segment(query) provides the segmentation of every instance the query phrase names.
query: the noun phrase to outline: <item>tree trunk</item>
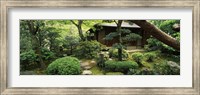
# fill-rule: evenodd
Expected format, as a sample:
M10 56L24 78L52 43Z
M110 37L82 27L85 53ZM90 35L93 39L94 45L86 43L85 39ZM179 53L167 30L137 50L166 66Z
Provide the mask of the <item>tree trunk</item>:
M38 40L36 36L34 35L32 35L32 43L33 49L38 56L39 60L40 67L41 69L45 69L46 66L44 62L43 61L42 56L40 43L39 45Z
M146 32L150 32L150 34L154 37L167 45L172 47L177 50L180 50L180 43L174 38L167 34L161 30L157 28L157 27L150 23L145 20L129 20L129 21L138 25Z
M70 21L77 27L79 34L80 37L82 41L85 41L86 39L86 37L84 37L82 27L83 20L78 20L78 24L76 23L72 20Z
M78 28L79 35L82 41L85 41L86 40L83 34L82 28L81 25L78 25L77 29Z
M118 55L118 60L121 61L122 61L122 40L121 33L122 35L121 30L122 20L118 20L117 27L117 32L119 32L119 42Z
M41 46L39 40L36 35L37 33L38 31L39 33L39 26L36 26L36 28L34 28L35 24L34 26L33 20L29 20L31 21L27 21L28 27L29 27L29 31L31 35L32 39L31 37L32 41L32 48L38 56L41 69L45 69L46 66L44 62L43 62L41 50Z
M73 46L71 44L70 49L71 56L73 53Z
M39 54L38 55L40 66L41 69L45 69L46 67L46 65L43 60L42 57L41 47L37 47L35 51L37 53L35 54Z

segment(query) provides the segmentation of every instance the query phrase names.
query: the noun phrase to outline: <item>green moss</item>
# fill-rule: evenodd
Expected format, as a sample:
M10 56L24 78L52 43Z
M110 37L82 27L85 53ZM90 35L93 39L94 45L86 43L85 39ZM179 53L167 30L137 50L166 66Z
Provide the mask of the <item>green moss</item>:
M123 73L121 72L110 72L106 73L106 75L123 75Z
M103 72L99 67L95 66L94 67L90 69L92 71L93 75L103 75Z

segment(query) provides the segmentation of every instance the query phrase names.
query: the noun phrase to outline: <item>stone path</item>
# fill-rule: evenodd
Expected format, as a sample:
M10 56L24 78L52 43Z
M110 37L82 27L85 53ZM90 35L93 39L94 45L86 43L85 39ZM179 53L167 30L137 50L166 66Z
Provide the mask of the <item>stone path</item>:
M91 75L92 73L93 72L89 70L98 63L95 62L97 61L91 60L82 60L80 61L81 67L82 69L83 67L83 71L82 75Z
M84 70L82 73L82 75L92 75L92 71L88 70Z

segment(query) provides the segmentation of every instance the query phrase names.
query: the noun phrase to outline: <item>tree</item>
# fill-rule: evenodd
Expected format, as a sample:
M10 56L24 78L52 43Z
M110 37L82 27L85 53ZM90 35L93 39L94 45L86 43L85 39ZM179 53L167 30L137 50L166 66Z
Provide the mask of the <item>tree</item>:
M174 38L164 32L156 27L156 26L150 23L145 20L129 20L129 22L134 23L138 25L146 32L150 32L151 35L162 42L172 47L177 50L180 50L180 42L178 41Z
M59 47L59 43L60 41L56 38L60 37L59 33L57 32L51 31L55 29L54 28L50 28L47 34L48 37L47 38L49 42L49 47L51 52L52 51L56 52Z
M41 69L44 69L46 66L44 62L43 61L41 51L41 47L40 38L37 37L37 33L40 33L41 31L41 27L43 27L44 23L42 21L34 20L26 20L26 22L28 26L29 32L30 32L32 41L31 40L33 48L33 49L38 56L40 65L41 65Z
M122 30L121 32L121 26L123 21L122 20L118 20L118 22L116 22L117 26L117 31L119 35L119 42L118 55L118 60L121 61L122 61L122 32L121 34Z
M123 20L117 20L119 21L114 20L113 23L114 22L116 23L117 27L116 32L112 32L107 35L106 34L105 40L111 40L115 37L118 37L119 42L113 45L115 47L118 49L118 60L121 61L122 61L122 54L124 45L122 45L126 42L132 41L136 41L142 38L141 37L141 36L137 34L133 33L130 33L132 32L128 29L122 29L121 27ZM122 38L122 34L127 34L123 37ZM113 22L110 21L105 21L108 22Z
M70 20L72 24L76 26L78 30L79 36L81 39L81 41L86 41L87 40L87 36L89 36L84 34L87 33L89 29L95 29L94 25L99 24L97 23L102 23L102 20Z
M73 52L73 51L75 48L79 43L79 39L76 37L71 35L67 35L65 38L64 42L64 46L69 48L70 49L70 53L72 56Z
M79 34L80 37L83 42L84 40L85 42L86 38L83 34L82 26L83 22L83 20L78 20L78 23L76 23L72 20L70 21L77 27Z

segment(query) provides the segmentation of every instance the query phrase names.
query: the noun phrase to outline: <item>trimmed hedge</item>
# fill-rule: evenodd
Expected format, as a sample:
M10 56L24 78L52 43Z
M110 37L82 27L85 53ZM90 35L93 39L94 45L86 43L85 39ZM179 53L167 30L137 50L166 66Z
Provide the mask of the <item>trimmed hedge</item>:
M147 52L149 53L145 53L144 55L146 59L146 61L151 62L153 62L157 55L155 52Z
M109 56L112 58L118 58L118 49L113 49L113 48L109 50ZM129 56L129 54L124 48L122 51L122 58L126 60Z
M50 64L48 65L47 70L47 74L54 75L76 75L81 74L81 68L80 63L78 59L74 57L62 57L64 58L60 58L54 61Z
M108 71L117 72L121 72L125 74L128 74L126 73L130 70L128 69L133 69L138 68L138 64L136 62L132 61L119 61L109 60L105 62L105 65L104 70L108 72Z
M134 59L137 63L141 63L143 59L143 57L144 57L142 53L138 52L134 53L132 55L133 61Z
M83 41L81 42L80 42L75 51L75 56L79 58L88 58L89 59L96 58L98 53L100 52L102 44L97 41Z

